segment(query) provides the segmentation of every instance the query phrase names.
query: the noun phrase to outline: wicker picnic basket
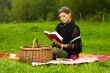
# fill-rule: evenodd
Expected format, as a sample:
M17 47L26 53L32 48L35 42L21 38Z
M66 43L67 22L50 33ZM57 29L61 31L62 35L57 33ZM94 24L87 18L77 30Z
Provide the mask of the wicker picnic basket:
M24 62L28 61L39 62L47 62L52 60L52 47L50 46L39 46L38 44L38 40L36 39L34 39L33 44L33 46L22 46L21 49L20 60ZM35 42L37 42L37 44L35 47Z

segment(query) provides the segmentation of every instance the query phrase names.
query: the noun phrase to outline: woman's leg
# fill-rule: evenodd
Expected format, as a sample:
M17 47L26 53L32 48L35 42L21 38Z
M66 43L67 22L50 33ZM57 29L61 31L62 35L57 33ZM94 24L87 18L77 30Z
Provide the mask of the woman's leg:
M57 58L67 58L67 52L63 50L62 50L59 48L54 47L52 50L53 52L53 59L55 60Z

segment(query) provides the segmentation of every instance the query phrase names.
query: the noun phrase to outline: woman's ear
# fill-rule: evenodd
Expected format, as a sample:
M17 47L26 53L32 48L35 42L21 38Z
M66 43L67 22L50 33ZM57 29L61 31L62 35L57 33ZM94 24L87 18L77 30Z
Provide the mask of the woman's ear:
M70 16L68 17L71 17L71 13L67 14Z

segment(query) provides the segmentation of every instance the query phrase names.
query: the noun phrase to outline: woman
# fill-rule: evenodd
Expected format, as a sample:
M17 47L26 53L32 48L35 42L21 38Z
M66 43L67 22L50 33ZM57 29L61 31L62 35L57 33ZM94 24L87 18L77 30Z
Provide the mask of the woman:
M74 60L78 58L79 56L79 54L82 50L82 44L80 34L80 30L78 26L74 23L75 22L71 20L71 10L67 7L61 7L63 8L59 9L59 17L61 21L62 22L58 24L55 30L63 37L63 42L61 43L57 41L54 39L52 39L53 43L52 47L53 45L53 59L60 58L70 58Z

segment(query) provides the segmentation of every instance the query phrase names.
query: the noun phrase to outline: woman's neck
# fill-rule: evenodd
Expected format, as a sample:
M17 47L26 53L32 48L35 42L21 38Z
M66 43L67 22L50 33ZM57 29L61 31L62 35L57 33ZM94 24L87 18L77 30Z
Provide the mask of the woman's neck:
M64 25L66 25L71 22L71 19L69 19L66 24L65 22Z

